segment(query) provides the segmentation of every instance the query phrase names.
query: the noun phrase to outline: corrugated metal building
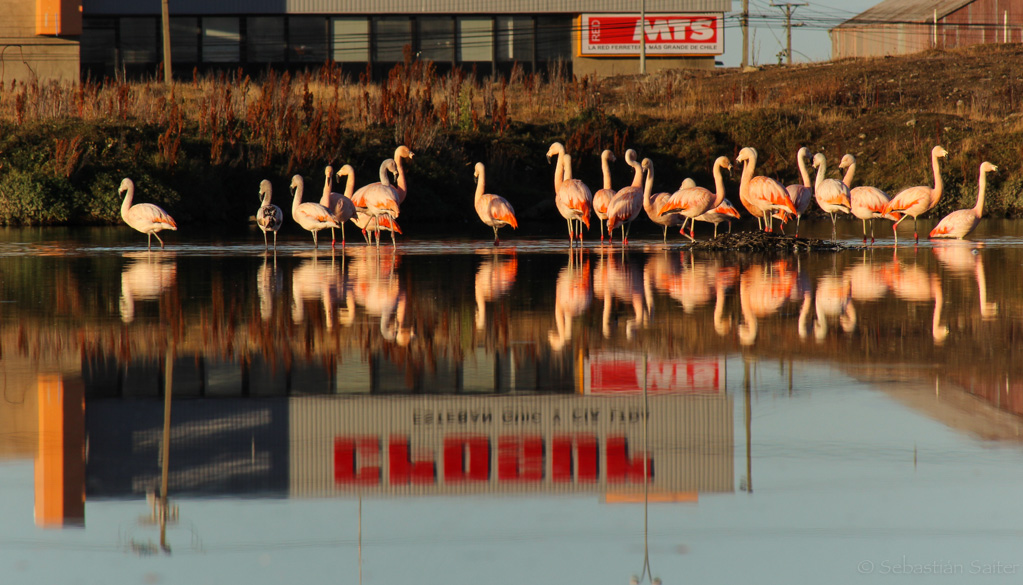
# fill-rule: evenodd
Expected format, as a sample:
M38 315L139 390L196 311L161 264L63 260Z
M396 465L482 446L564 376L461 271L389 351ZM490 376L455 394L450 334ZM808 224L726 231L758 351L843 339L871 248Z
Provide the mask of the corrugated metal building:
M935 48L949 48L984 43L1023 42L1023 0L887 0L830 30L833 59L904 54Z
M482 0L438 0L426 3L407 0L250 0L181 0L170 3L172 62L176 76L190 77L194 69L263 70L269 67L296 69L315 67L332 60L354 74L370 66L378 76L403 60L406 45L421 59L433 60L439 72L457 66L483 73L509 71L515 62L528 70L545 70L550 63L561 61L576 74L611 74L637 71L638 24L638 6L629 14L622 14L622 4L609 0L508 0L498 4ZM84 76L101 77L123 72L132 75L154 75L162 58L160 0L84 0L81 64ZM714 57L723 53L723 14L731 9L728 0L647 0L648 71L677 66L714 67Z

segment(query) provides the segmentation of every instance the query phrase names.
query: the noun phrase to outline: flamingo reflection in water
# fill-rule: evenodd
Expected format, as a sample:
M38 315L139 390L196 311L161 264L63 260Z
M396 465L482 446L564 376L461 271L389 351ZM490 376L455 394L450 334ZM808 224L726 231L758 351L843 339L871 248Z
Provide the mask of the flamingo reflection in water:
M380 319L380 330L385 340L396 342L399 346L407 346L415 336L415 331L407 323L407 297L396 271L401 258L393 253L383 252L373 246L358 249L349 266L349 276L356 305L362 307L366 314Z
M577 260L573 257L565 267L559 273L556 284L555 297L555 331L550 331L548 337L552 350L559 351L572 339L572 318L582 315L589 307L593 298L593 291L592 274L588 260Z
M752 267L743 272L740 278L740 304L744 321L738 326L738 334L741 345L751 345L755 342L758 332L758 320L777 313L786 301L790 299L797 284L797 274L785 260Z
M739 275L739 270L735 267L723 267L716 261L696 261L694 256L690 254L688 260L684 251L681 255L681 262L674 262L672 256L658 254L650 256L645 267L644 281L648 297L648 305L653 306L652 295L654 290L667 295L682 305L684 313L691 314L714 298L714 327L717 334L723 336L731 330L732 322L731 318L725 318L725 307L726 293L735 283Z
M474 289L476 304L475 325L477 330L482 330L486 328L486 303L494 301L506 295L515 283L518 265L515 255L509 255L505 258L493 253L485 261L481 263L475 277L475 285Z
M605 338L611 338L613 331L611 320L613 306L616 300L632 306L632 315L626 321L626 338L631 340L637 326L645 326L649 313L644 287L642 267L635 263L630 263L625 255L619 256L613 252L602 255L592 279L594 297L603 298L602 333Z
M905 265L896 261L889 265L889 270L888 274L892 289L898 298L911 302L925 302L934 301L934 307L931 328L932 334L935 344L942 344L948 336L949 330L947 326L941 324L941 314L943 303L943 292L940 279L937 274L931 274L916 265Z
M264 255L264 262L257 271L256 279L257 281L257 292L259 300L260 316L263 321L269 321L273 315L273 305L275 300L283 289L283 277L277 269L277 260L275 254L272 265Z
M972 271L978 291L980 313L983 320L993 320L998 314L998 304L987 301L987 288L986 277L983 262L983 255L979 252L982 245L971 242L961 241L943 241L934 243L933 253L940 263L948 270L958 275L969 275Z
M292 273L292 319L295 324L304 323L306 316L305 304L310 301L322 303L323 307L326 327L329 332L334 326L336 290L339 285L340 275L339 269L335 265L333 253L330 261L322 261L314 254L312 258L305 259Z
M842 276L830 275L824 275L817 282L814 302L816 309L816 319L814 327L814 337L821 342L827 335L827 322L829 318L838 317L840 325L847 334L855 330L857 318L854 307L852 303L851 282Z
M128 254L124 257L131 259L121 273L121 295L119 301L120 316L124 323L131 323L135 317L135 302L140 301L147 301L156 300L175 285L176 279L176 262L163 256L155 257L147 252L138 254Z

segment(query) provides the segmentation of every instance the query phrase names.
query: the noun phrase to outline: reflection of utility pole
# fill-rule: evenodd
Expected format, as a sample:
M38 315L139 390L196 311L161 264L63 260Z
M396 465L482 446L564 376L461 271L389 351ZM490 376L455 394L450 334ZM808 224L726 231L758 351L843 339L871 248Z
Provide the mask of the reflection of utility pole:
M740 19L743 39L742 52L742 58L741 65L744 70L748 65L749 44L748 33L749 9L749 0L742 0L742 13Z
M160 548L169 554L170 550L166 542L166 527L168 511L168 489L170 438L171 406L173 379L173 368L174 350L171 344L167 349L165 360L164 411L163 432L161 450L161 479L159 503L160 533Z
M751 460L751 386L750 365L748 361L744 361L744 392L745 396L744 417L746 436L746 489L747 493L752 493Z
M168 4L169 0L162 0L162 25L163 47L163 56L164 82L168 85L172 83L171 62L171 47L169 17L169 8Z
M792 35L791 30L793 26L803 26L802 22L792 26L791 20L792 14L797 7L806 6L808 3L792 3L776 4L772 2L769 6L780 8L785 12L786 24L787 47L786 49L787 65L792 66Z

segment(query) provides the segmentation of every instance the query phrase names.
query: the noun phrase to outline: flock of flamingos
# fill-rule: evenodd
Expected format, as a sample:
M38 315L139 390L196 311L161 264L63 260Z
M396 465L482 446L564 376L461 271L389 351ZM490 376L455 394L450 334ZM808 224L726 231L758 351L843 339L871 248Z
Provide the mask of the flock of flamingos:
M554 178L556 208L567 222L570 244L581 241L583 226L589 228L591 211L600 220L602 242L605 224L610 238L615 228L621 228L621 242L626 245L629 228L644 210L650 220L663 227L665 242L668 228L680 226L680 233L695 241L695 221L712 222L716 238L718 224L741 216L726 197L722 169L733 169L728 157L718 157L713 164L714 190L698 186L689 178L673 193L653 193L654 165L648 157L639 162L635 150L626 150L625 161L635 172L632 184L616 191L611 184L610 162L617 160L609 149L602 152L603 188L593 194L586 184L572 176L571 157L562 144L555 141L547 152L548 161L557 157ZM851 154L844 155L838 168L847 169L843 180L826 178L826 158L819 152L811 158L818 175L812 185L805 162L809 154L805 147L797 151L797 162L803 184L784 186L770 177L754 174L758 155L753 147L742 148L735 162L744 164L739 189L739 201L768 233L772 231L774 218L783 225L795 217L797 237L799 222L813 200L832 218L834 240L836 213L851 214L863 221L864 243L867 238L866 221L871 221L871 243L874 239L873 219L882 218L893 221L893 233L897 244L899 224L911 215L914 221L914 237L918 241L917 218L938 204L944 190L938 161L948 153L937 145L930 151L935 185L909 187L891 198L879 189L867 186L851 187L857 162ZM303 202L304 180L300 174L292 177L292 219L311 234L316 247L318 232L330 227L334 243L334 230L340 227L344 244L344 224L351 220L362 232L368 244L374 236L379 247L380 231L390 231L393 245L395 232L402 233L396 221L408 190L402 160L413 158L413 152L402 144L379 168L379 181L354 189L354 169L346 164L336 173L337 178L347 177L344 193L333 192L334 168L326 166L323 192L319 202ZM132 204L135 185L125 177L118 191L124 194L121 217L131 227L160 242L159 230L177 230L175 220L161 208L149 203ZM482 222L494 230L494 245L499 244L498 229L518 226L513 207L504 197L486 193L484 163L475 163L476 190L473 203ZM982 216L987 173L998 170L995 165L984 161L980 166L978 199L975 207L951 212L929 233L932 238L964 238L977 226ZM272 187L268 179L260 183L261 206L254 216L269 249L268 232L273 234L275 250L277 232L283 224L283 210L271 203Z

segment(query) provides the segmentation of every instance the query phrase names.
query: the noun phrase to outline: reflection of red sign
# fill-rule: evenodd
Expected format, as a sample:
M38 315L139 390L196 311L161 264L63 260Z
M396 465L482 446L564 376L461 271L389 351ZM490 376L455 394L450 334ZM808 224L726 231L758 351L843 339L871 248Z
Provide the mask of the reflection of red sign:
M603 445L604 459L600 462L600 444L595 434L576 434L555 435L548 444L540 435L503 435L498 437L495 463L490 437L483 435L451 435L444 438L439 478L435 452L410 452L409 438L399 435L391 436L387 443L387 464L381 461L382 448L380 439L370 436L341 436L334 440L334 479L337 484L370 486L385 483L392 486L414 484L435 484L442 479L444 484L497 481L502 482L542 482L545 478L545 446L551 462L550 481L557 483L597 483L603 466L609 483L641 483L644 477L653 478L653 457L630 456L627 439L623 436L608 436Z
M703 394L720 392L720 373L718 359L688 359L675 361L661 360L647 360L647 390L651 393ZM590 394L611 394L637 392L643 391L643 360L632 356L622 357L596 355L587 361L586 392Z
M647 14L645 18L646 50L648 56L718 55L723 53L723 13L709 14ZM582 14L581 22L580 55L585 56L626 56L639 54L643 31L638 14Z

